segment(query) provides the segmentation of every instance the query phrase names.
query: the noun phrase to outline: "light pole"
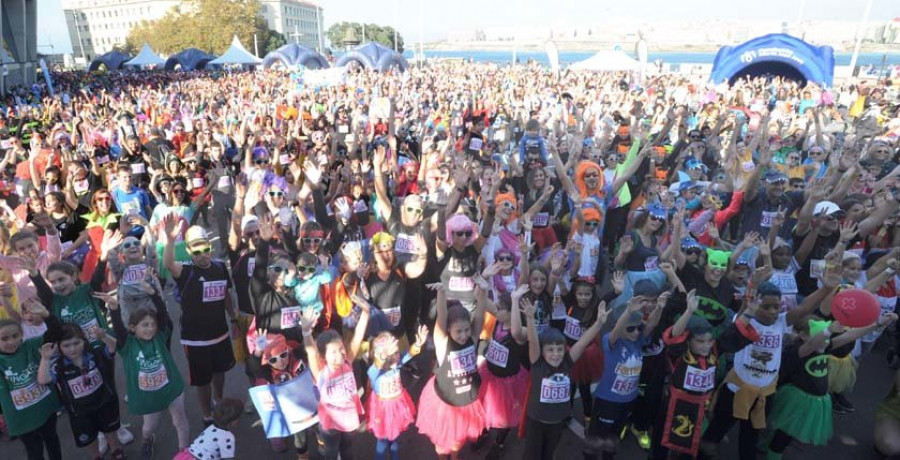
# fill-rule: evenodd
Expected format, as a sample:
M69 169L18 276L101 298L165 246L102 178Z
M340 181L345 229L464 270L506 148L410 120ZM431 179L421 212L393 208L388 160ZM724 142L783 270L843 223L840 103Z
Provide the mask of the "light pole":
M85 53L84 48L84 44L81 36L80 29L78 21L78 17L79 11L73 11L73 18L80 47L81 55L82 59L86 61Z

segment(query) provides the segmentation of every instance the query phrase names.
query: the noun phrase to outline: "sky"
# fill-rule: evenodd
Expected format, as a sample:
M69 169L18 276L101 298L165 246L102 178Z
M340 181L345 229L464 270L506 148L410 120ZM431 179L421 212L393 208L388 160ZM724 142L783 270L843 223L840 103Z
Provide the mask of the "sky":
M340 21L362 22L388 25L399 24L398 30L407 43L417 42L421 37L426 41L445 39L449 31L491 27L518 26L562 26L570 23L580 26L588 25L593 21L606 21L619 17L658 19L710 18L789 21L804 20L829 20L862 21L867 1L873 2L869 23L900 17L900 4L897 0L752 0L748 1L670 0L640 0L641 12L634 11L635 2L613 2L609 0L557 0L553 1L529 0L455 0L451 2L437 2L433 0L319 0L324 9L325 28ZM59 0L38 0L38 51L42 53L65 53L72 51Z

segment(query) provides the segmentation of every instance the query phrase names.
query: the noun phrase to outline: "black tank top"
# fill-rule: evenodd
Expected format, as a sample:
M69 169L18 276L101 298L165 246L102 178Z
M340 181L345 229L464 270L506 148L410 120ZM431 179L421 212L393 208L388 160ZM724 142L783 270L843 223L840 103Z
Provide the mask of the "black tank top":
M628 271L649 271L658 267L659 261L659 251L654 248L645 246L639 234L635 231L628 232L634 242L634 250L627 256L625 265ZM656 237L651 237L651 243L654 247L657 241Z
M440 399L451 406L462 407L472 403L477 399L481 381L476 366L476 346L471 338L463 345L458 344L448 337L447 355L435 374L435 390Z
M494 328L492 338L487 345L484 355L488 369L493 375L500 377L509 377L518 373L521 369L523 352L521 345L516 342L509 330L505 331L507 333L499 339L502 326L498 321Z

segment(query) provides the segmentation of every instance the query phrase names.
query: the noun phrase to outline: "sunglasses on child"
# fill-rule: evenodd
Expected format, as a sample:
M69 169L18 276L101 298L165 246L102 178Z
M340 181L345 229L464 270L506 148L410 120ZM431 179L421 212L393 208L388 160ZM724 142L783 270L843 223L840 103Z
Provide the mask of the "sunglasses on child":
M126 249L130 249L134 247L140 247L141 243L138 241L127 241L122 243L122 248L128 250Z
M418 214L422 214L423 212L424 211L420 208L406 206L408 207L405 208L408 213Z
M298 265L297 268L298 272L303 273L312 273L316 272L317 268L314 266L310 266Z
M509 255L502 255L497 257L497 261L500 262L511 262L515 259L511 256Z
M322 238L302 238L302 242L307 245L316 244L320 244L322 240Z
M282 191L269 191L268 194L271 197L282 197L284 196L284 192Z
M191 249L190 252L193 255L207 254L211 252L211 246L210 246L199 247L201 248Z
M642 323L639 325L627 326L626 328L626 332L628 333L632 333L636 331L641 332L643 332L645 327Z
M586 229L587 228L595 228L599 226L601 222L597 221L588 221L584 223Z
M453 232L454 236L465 238L470 238L472 235L472 231L466 230L468 231L455 231Z
M278 360L283 360L287 359L289 355L289 351L284 351L278 355L269 357L268 362L270 364L274 364L278 362Z
M269 164L269 160L268 159L260 158L262 159L257 159L254 161L256 165L265 165Z

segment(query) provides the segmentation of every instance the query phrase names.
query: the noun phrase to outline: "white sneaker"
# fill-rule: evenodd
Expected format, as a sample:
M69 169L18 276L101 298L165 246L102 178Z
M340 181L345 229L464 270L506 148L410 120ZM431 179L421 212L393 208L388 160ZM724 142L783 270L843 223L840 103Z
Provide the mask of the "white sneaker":
M99 433L97 438L99 443L99 451L101 456L103 456L107 453L108 449L108 444L105 437L102 433Z
M119 429L116 434L116 435L121 445L128 445L134 441L134 437L132 433L127 429L128 425L121 425Z

